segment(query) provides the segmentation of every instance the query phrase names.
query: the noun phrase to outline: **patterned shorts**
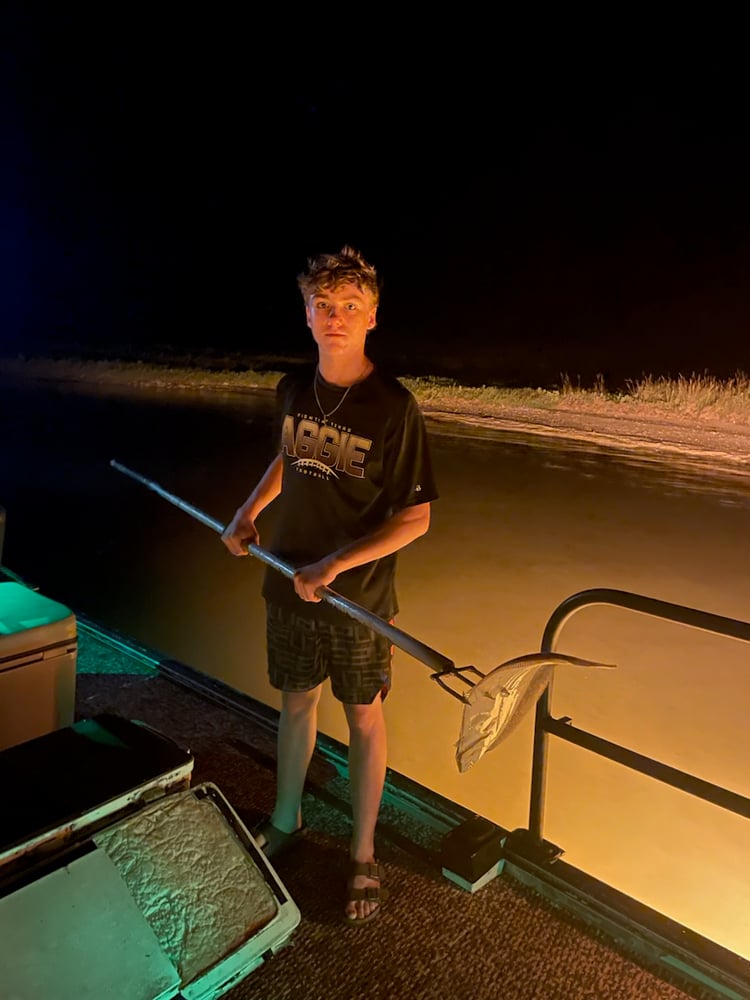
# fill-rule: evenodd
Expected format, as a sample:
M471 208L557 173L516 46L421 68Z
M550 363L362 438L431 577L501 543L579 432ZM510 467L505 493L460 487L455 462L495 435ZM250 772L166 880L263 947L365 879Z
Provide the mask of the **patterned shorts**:
M365 626L342 616L342 624L333 624L299 616L289 609L268 604L266 624L269 680L272 686L286 692L299 692L313 689L330 676L334 697L345 704L371 704L377 695L384 699L391 685L391 665L393 648L388 640Z

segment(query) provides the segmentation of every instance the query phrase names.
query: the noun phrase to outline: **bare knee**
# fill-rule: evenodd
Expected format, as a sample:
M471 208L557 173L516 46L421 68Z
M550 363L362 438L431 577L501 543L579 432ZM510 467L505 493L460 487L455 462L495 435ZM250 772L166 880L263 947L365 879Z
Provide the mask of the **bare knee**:
M345 704L344 708L350 732L365 735L380 731L384 725L384 719L381 699L377 696L371 704Z
M307 717L315 712L321 695L321 687L320 685L308 691L298 692L282 692L282 711L289 719L299 719Z

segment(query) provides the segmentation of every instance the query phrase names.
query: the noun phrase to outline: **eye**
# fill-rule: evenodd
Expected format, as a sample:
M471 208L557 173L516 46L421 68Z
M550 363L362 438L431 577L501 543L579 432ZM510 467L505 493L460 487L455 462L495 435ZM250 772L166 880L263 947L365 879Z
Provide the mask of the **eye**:
M348 311L352 312L357 311L359 307L356 303L348 303L346 307Z

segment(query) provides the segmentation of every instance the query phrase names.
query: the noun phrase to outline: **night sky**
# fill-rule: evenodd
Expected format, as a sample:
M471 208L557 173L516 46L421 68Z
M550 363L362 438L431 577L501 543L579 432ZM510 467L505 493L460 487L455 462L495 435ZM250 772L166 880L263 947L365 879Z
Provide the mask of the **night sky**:
M710 373L722 378L748 368L750 225L750 145L744 73L723 50L676 57L561 45L554 54L510 37L482 45L483 24L453 39L454 24L444 24L442 40L383 36L365 52L360 32L334 41L320 25L286 45L279 27L263 31L221 8L188 14L180 7L106 9L92 15L11 3L3 17L2 155L0 162L2 225L2 353L148 351L167 344L186 352L284 353L310 349L295 277L309 255L352 243L375 263L383 281L382 305L371 351L402 373L445 374L508 384L556 384L563 372L586 383L601 372L610 385L643 375Z

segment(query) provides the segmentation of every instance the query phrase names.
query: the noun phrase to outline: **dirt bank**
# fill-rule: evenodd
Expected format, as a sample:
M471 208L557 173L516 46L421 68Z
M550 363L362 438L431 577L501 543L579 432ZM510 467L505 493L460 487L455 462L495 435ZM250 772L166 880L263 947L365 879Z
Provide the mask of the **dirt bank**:
M589 443L598 447L619 451L646 453L655 459L691 461L718 471L724 470L733 475L750 475L750 428L740 425L701 422L672 415L646 415L642 413L624 412L622 407L612 406L609 411L604 404L598 412L561 407L547 410L516 407L501 415L484 416L441 412L437 409L424 408L427 419L439 429L455 429L459 433L517 433Z
M658 461L687 463L737 476L750 476L750 425L686 416L653 406L620 403L597 397L563 397L560 402L549 406L513 406L494 403L490 412L482 412L482 403L447 407L439 403L422 405L425 415L435 432L485 436L500 434L531 435L590 444L598 448L639 453ZM222 381L220 373L182 372L166 369L160 372L146 366L99 363L53 361L42 359L13 360L0 358L0 382L26 380L54 382L67 385L84 384L127 386L134 389L173 389L177 391L270 392L273 385L267 373L255 381L247 377L240 383L236 377Z

